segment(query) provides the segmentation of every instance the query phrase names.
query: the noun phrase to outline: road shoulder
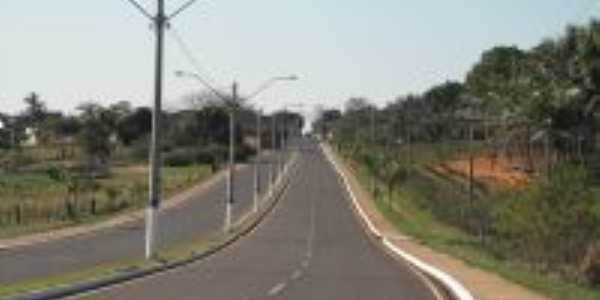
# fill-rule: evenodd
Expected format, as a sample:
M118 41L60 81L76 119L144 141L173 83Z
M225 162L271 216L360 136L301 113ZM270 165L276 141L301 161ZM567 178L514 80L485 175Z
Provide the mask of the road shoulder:
M400 232L394 225L383 216L377 208L370 194L359 183L353 171L336 155L332 150L333 157L338 163L340 167L340 171L344 173L353 192L360 206L375 228L377 230L392 243L396 246L416 257L426 263L434 266L442 270L457 279L467 287L473 294L474 298L484 300L499 300L503 299L520 300L549 300L549 299L526 289L518 285L508 281L498 275L484 271L468 265L461 260L442 253L437 252Z

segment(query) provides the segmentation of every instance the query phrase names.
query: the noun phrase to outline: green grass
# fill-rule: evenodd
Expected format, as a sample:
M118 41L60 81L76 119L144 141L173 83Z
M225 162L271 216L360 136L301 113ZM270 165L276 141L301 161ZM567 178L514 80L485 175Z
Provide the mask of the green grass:
M135 166L114 167L109 177L97 180L97 190L87 189L80 193L77 202L77 219L66 218L65 201L67 194L67 188L65 184L52 180L45 172L31 172L0 175L0 238L8 238L30 233L45 231L85 223L89 223L101 221L120 213L137 209L144 206L147 201L148 179L148 172L145 166L133 165ZM163 167L163 177L162 188L165 199L197 184L211 175L210 167L205 165L197 165L185 167ZM91 207L92 200L96 201L96 215L91 215ZM17 224L17 210L20 206L22 222Z
M143 270L158 266L162 264L156 260L145 260L141 258L136 259L122 260L103 264L87 269L75 272L12 284L4 285L0 285L0 298L6 298L21 294L63 287L71 286L75 284L89 282L113 276L124 270ZM205 251L214 246L224 242L229 237L221 234L221 236L182 243L161 251L158 255L160 261L173 261L187 258L193 253L200 253Z
M402 185L400 191L394 193L392 197L392 206L385 200L379 197L376 201L376 206L385 217L392 222L399 231L414 237L425 245L458 258L473 266L498 274L509 280L555 299L568 300L587 300L600 299L600 290L574 283L568 282L532 271L523 265L513 261L500 259L483 247L477 238L442 222L425 209L416 204L422 198L427 197L432 192L424 185L414 184ZM369 182L368 175L365 169L358 166L355 170L355 174L363 186L367 187Z
M191 241L184 242L160 249L157 260L148 261L141 258L117 261L108 263L80 271L7 285L0 285L0 298L15 296L25 293L31 293L35 291L41 291L55 288L66 287L80 283L84 283L111 277L117 274L123 270L142 270L151 268L166 262L178 261L189 258L193 255L203 253L209 250L224 244L232 239L251 226L259 220L259 215L254 214L241 223L232 228L232 230L226 234L219 232L209 236L201 237ZM100 299L101 295L93 294L79 296L77 299Z

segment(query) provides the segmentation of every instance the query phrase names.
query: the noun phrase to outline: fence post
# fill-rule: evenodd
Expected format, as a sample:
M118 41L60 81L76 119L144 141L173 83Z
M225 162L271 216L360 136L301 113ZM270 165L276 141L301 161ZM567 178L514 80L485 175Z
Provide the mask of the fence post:
M95 216L96 214L96 208L97 202L96 204L96 199L94 196L91 200L90 207L90 212L92 216Z
M74 219L74 210L72 202L68 200L65 201L66 217L67 219L72 220Z
M470 122L469 127L469 200L471 208L472 209L473 209L474 199L474 151L473 147L474 137L474 130L472 122Z
M22 224L22 208L20 204L16 204L15 207L15 216L17 226Z

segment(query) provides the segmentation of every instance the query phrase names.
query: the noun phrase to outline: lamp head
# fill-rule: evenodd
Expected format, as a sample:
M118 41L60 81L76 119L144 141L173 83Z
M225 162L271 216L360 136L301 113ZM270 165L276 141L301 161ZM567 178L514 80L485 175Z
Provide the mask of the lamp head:
M289 75L291 76L287 76L275 77L274 80L289 81L295 81L299 79L300 78L296 75Z

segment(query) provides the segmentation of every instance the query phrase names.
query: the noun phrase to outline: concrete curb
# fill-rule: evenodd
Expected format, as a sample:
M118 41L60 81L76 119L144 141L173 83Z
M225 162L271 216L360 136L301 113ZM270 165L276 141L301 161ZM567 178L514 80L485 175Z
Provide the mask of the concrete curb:
M422 272L438 281L458 300L475 300L471 293L457 280L450 275L435 267L424 262L412 255L402 250L391 242L375 227L359 204L357 199L349 184L346 176L340 169L329 148L323 144L320 145L327 158L334 168L342 180L347 191L351 198L353 204L360 216L367 226L372 234L386 247L391 251L401 257Z
M212 247L201 253L195 253L186 258L165 263L159 266L155 266L140 270L129 271L104 278L76 284L71 286L56 288L4 298L2 300L49 300L60 299L90 292L115 285L134 280L157 274L183 266L202 260L224 249L250 233L255 229L274 208L279 201L291 182L291 176L296 170L297 156L293 156L288 162L285 171L277 182L275 187L268 193L264 195L268 197L265 202L270 202L268 206L246 227L221 243Z

